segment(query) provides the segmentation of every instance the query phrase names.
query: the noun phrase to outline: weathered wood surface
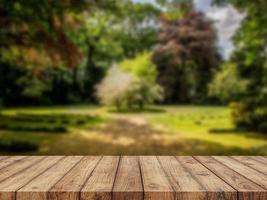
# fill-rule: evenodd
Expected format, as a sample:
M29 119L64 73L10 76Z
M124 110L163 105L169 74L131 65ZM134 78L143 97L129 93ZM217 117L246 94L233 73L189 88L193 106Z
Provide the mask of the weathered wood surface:
M230 157L224 156L198 156L194 157L188 156L181 157L167 156L68 156L38 156L34 157L20 156L0 156L0 200L267 200L267 157L251 157L247 156L243 157L235 156Z

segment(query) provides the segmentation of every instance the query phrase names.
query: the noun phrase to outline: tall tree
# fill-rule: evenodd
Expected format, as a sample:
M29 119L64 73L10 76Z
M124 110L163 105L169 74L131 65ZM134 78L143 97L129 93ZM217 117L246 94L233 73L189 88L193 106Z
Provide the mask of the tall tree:
M99 11L89 15L86 19L78 34L78 35L73 38L79 38L79 44L83 47L83 51L86 56L84 70L83 97L92 101L95 101L95 85L98 84L103 77L105 72L112 62L117 62L125 58L134 57L138 52L150 49L156 42L156 30L154 24L155 20L159 14L159 10L154 5L143 3L135 3L129 0L123 0L121 1L114 1L115 9L109 11L105 10Z
M214 29L212 21L206 18L203 13L195 11L193 8L188 12L188 7L182 6L177 9L186 9L180 17L175 19L169 17L169 16L161 18L161 28L159 34L159 43L154 53L154 61L157 65L159 73L158 77L158 81L164 88L166 96L166 102L171 103L178 103L201 102L207 95L207 87L212 77L213 72L218 66L219 55L216 46L216 32Z
M240 77L249 81L245 97L241 100L242 108L239 115L235 115L236 119L237 125L241 125L254 130L259 130L267 132L267 122L266 124L267 116L267 55L266 51L267 47L267 13L266 15L267 3L265 0L248 1L236 0L217 0L216 2L224 4L227 3L231 3L238 9L246 14L240 28L237 32L233 39L235 46L235 50L232 56L232 62L237 64Z

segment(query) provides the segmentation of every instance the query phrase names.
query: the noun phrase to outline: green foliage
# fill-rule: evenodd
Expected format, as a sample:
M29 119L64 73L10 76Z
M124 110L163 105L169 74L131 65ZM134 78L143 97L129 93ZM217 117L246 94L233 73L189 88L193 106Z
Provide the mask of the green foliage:
M162 99L162 90L156 83L156 69L154 65L151 60L151 55L148 53L138 55L135 59L124 60L120 65L120 67L114 66L108 73L106 77L98 87L98 96L102 103L109 105L115 105L119 109L126 106L129 109L137 105L141 110L145 105Z
M234 41L236 49L232 56L231 61L237 65L238 73L240 74L240 78L248 81L248 83L244 97L240 101L240 105L234 108L234 119L237 125L245 126L246 128L258 131L265 129L267 98L267 67L266 69L267 57L266 51L267 45L266 41L267 29L267 17L266 12L267 6L267 2L262 0L256 1L228 0L218 0L215 2L224 3L231 3L238 9L246 14L240 28L234 37Z
M227 103L234 100L235 101L240 100L245 93L248 86L248 81L244 80L241 79L236 65L232 63L224 63L218 73L217 71L213 80L209 85L209 95L218 99L219 99L219 101L223 103Z
M133 59L127 59L121 62L119 65L122 69L128 72L129 72L138 78L139 78L151 84L155 84L157 75L157 70L155 65L151 60L151 53L147 52L145 52L143 53L138 55Z
M154 51L153 58L154 62L157 66L158 72L158 83L164 88L165 94L165 102L172 103L190 103L188 102L200 103L206 100L208 89L208 84L212 78L213 72L219 67L219 60L218 51L216 47L216 32L211 21L205 17L203 13L194 10L190 10L190 12L186 12L182 18L175 19L163 18L161 21L161 28L159 32L159 43Z
M267 117L267 109L260 106L256 106L248 102L244 102L246 103L233 103L231 104L232 114L233 120L237 127L245 128L249 130L255 130L262 133L267 133L266 125Z

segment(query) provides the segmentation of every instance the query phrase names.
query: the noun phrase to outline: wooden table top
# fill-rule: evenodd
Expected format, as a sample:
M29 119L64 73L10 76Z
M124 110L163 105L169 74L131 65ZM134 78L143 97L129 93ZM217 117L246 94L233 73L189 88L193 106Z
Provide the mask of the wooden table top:
M198 200L267 200L267 157L240 157L236 156L230 157L225 156L221 157L216 156L212 157L197 157L149 156L140 156L136 157L128 156L49 156L0 156L0 200L84 200Z

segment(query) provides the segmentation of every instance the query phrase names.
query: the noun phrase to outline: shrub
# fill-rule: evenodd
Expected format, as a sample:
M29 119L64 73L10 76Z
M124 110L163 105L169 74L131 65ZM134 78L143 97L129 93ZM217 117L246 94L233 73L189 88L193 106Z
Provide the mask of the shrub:
M136 77L129 72L124 72L117 67L118 66L113 66L107 75L101 83L97 87L97 95L100 100L103 104L116 106L119 111L122 107L126 107L130 109L137 105L141 109L143 109L144 105L149 103L153 103L154 101L162 99L162 91L160 87L156 84L152 84L144 79Z
M1 151L14 152L27 152L34 151L38 150L39 146L37 143L27 141L17 140L2 140L1 138L0 143L0 149Z
M63 126L34 126L30 125L14 124L10 124L6 123L4 124L0 124L0 129L7 130L16 131L33 132L40 132L57 133L66 133L68 129Z
M248 102L244 103L233 103L230 105L232 113L233 120L235 124L238 128L245 128L248 130L253 130L258 131L264 133L266 133L267 123L267 109L265 109L259 106L255 110L255 106Z
M86 123L86 121L82 119L80 119L76 121L77 126L78 125L82 125Z

